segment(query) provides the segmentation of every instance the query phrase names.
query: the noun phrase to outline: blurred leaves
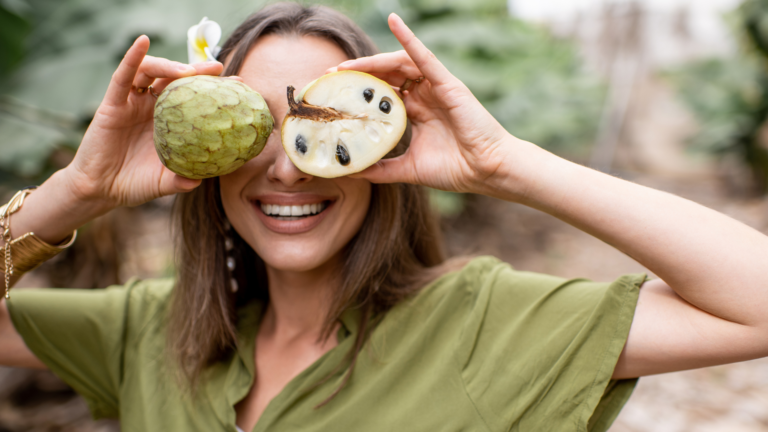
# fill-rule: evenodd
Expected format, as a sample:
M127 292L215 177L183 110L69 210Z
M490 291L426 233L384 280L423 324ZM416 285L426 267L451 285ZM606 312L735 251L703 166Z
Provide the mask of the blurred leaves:
M0 58L0 77L9 73L23 59L24 53L24 42L27 35L31 29L31 25L24 16L28 8L26 4L20 0L15 1L3 0L0 3L0 44L3 48L3 54Z
M692 139L693 148L718 155L735 154L751 172L755 189L762 193L768 192L768 136L765 132L768 118L768 0L746 0L730 18L729 22L741 39L742 51L728 58L710 59L693 62L675 71L671 75L678 87L681 97L698 119L701 126L699 133Z

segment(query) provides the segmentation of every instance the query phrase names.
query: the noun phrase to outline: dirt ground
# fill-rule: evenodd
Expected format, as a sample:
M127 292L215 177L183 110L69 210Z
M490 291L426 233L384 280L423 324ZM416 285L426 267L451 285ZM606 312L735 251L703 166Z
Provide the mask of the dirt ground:
M450 254L492 254L523 270L542 272L567 277L585 277L606 282L626 273L647 272L643 267L606 244L554 218L522 206L477 196L465 196L465 209L460 216L442 221ZM768 234L768 198L751 197L739 188L743 174L725 165L686 155L683 141L696 127L663 85L652 84L642 90L648 103L638 105L616 161L617 175L632 181L683 196L729 215ZM612 428L610 432L768 432L768 358L738 364L642 378L634 394ZM115 421L89 421L86 404L50 373L0 368L0 432L97 432L118 431ZM166 202L148 211L133 212L130 217L134 230L120 255L124 263L120 270L121 280L133 275L151 277L167 272L171 262ZM44 284L44 280L31 275L22 284L32 286Z

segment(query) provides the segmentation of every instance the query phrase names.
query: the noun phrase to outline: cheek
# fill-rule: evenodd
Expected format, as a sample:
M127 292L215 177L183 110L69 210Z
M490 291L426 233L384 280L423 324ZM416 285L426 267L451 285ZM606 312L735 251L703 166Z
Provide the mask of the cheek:
M247 213L251 212L250 205L243 197L245 189L254 181L265 175L268 166L259 160L263 153L267 151L266 147L262 154L247 162L236 171L227 175L219 177L219 185L222 204L227 218L234 226L238 226L242 224L247 216Z
M279 135L273 132L269 138L265 147L259 155L245 163L244 165L234 172L219 178L221 191L222 202L226 211L228 206L231 208L234 201L239 200L242 192L248 184L261 179L266 179L269 168L275 159L276 151L283 151Z
M366 180L358 179L343 178L341 181L347 184L340 185L345 194L345 201L343 210L344 218L344 226L345 236L348 242L359 231L366 217L370 207L372 192L372 184Z

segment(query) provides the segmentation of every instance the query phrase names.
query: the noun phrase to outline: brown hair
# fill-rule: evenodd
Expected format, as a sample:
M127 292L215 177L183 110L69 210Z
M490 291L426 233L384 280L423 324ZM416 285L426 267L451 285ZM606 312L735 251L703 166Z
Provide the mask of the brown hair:
M264 263L236 233L229 233L221 201L218 179L207 179L195 191L178 196L174 208L174 220L177 231L177 280L172 299L168 340L169 348L181 365L185 375L193 385L205 368L231 354L236 344L236 306L255 297L268 300ZM372 320L424 286L436 273L430 269L444 262L439 230L422 187L406 184L373 184L369 209L361 229L345 248L341 282L332 299L332 306L326 318L323 334L327 337L343 312L350 308L359 308L361 319L357 339L348 356L349 368L343 383L327 400L333 397L346 383L371 327ZM279 3L268 6L251 16L233 32L222 48L220 58L230 60L224 75L237 74L250 48L258 38L268 34L307 35L325 38L335 43L351 58L373 55L379 52L372 41L349 18L327 7L317 6L307 7L291 3ZM225 236L232 237L238 262L235 277L241 289L234 295L229 288L229 277L226 263ZM390 156L404 153L410 141L409 130Z

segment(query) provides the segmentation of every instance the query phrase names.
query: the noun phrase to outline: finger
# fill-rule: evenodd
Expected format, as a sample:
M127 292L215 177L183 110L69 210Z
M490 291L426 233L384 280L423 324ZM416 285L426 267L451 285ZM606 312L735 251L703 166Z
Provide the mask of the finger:
M223 64L217 61L209 61L191 64L191 66L195 68L197 75L205 75L218 76L222 73L224 68Z
M350 175L349 177L365 179L373 183L414 183L415 179L413 174L414 172L411 166L407 150L406 153L396 158L388 159L383 159L366 169L358 173Z
M161 175L159 190L160 194L163 196L179 193L184 193L192 191L202 183L202 180L198 179L191 179L178 175L163 167L163 171Z
M148 55L144 57L134 81L134 86L143 88L149 86L158 78L180 78L190 76L196 74L196 70L193 66L178 62L168 60L163 58L159 58Z
M396 85L401 83L405 79L416 79L423 75L417 66L405 51L400 50L396 52L379 54L373 56L360 58L344 62L337 66L338 70L355 70L375 75L397 77L399 81Z
M223 70L223 66L221 63L214 61L197 63L191 65L196 72L191 75L205 75L218 76ZM161 78L150 84L152 85L154 91L159 94L172 82L177 78ZM243 80L238 77L241 82Z
M399 73L369 73L372 75L388 83L390 86L398 88L402 87L405 83L407 79L414 81L419 77L413 78L409 78Z
M389 15L388 21L390 28L393 33L417 67L430 82L436 85L445 84L454 78L453 76L428 48L419 40L398 15L393 13Z
M126 102L132 86L135 77L143 59L147 52L149 47L149 38L145 35L141 35L128 50L120 64L112 77L105 96L104 101L113 105L118 105Z
M174 173L173 180L173 185L177 191L183 193L192 191L196 188L202 183L202 179L191 179L175 174Z
M398 72L388 73L384 73L366 72L371 75L376 77L384 81L391 86L398 89L405 83L407 78L402 74ZM327 70L325 74L333 73L339 70L335 67ZM412 78L410 79L414 80L417 78Z

